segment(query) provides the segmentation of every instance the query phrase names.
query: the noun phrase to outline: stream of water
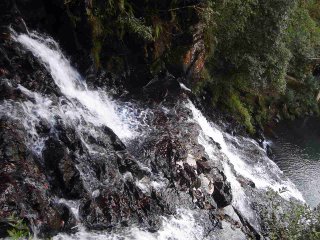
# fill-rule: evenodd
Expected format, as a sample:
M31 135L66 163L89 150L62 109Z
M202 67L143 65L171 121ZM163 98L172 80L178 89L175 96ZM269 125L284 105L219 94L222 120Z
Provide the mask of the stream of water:
M12 118L21 120L29 133L29 146L40 155L43 149L44 138L37 135L36 126L41 119L45 119L50 125L54 126L57 116L67 124L72 125L82 137L89 131L94 136L98 136L100 131L92 127L106 126L110 128L124 141L130 141L144 127L140 116L136 116L133 105L127 105L120 108L115 101L112 101L106 93L100 89L89 89L85 81L71 65L67 58L63 55L58 45L53 39L34 33L27 34L15 34L14 39L35 56L39 61L50 73L55 83L59 88L62 94L58 105L54 105L50 97L29 90L22 86L18 86L23 93L34 100L21 103L5 102L0 107L0 112L9 114ZM192 117L188 120L200 125L198 143L203 146L211 161L221 161L224 168L224 173L231 184L233 199L232 205L240 212L253 227L259 230L259 224L250 204L250 200L246 195L245 191L238 180L238 175L253 182L258 189L266 190L270 188L280 193L283 198L288 199L292 197L304 202L303 197L294 184L284 177L277 165L268 158L264 150L251 139L232 136L224 132L217 126L207 120L204 116L189 100L184 106L192 112ZM60 234L55 239L157 239L203 239L202 227L197 224L191 210L181 208L175 216L163 217L163 227L156 233L151 233L140 230L134 226L125 232L118 234L87 232L82 226L77 234L70 236ZM78 215L78 204L62 199L65 204L69 205L77 220L81 221ZM211 138L221 146L222 159L217 159ZM93 152L102 150L92 148L84 136L82 140L88 149ZM316 176L317 168L309 175ZM90 181L87 188L90 189ZM283 187L287 190L282 192ZM297 173L299 177L299 168Z

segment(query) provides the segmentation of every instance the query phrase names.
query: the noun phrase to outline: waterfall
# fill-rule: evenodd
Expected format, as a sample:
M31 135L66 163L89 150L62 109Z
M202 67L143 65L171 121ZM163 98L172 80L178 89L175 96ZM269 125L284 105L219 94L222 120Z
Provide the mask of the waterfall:
M279 193L285 199L290 200L290 198L294 198L305 203L303 196L291 181L284 178L282 172L273 161L269 159L263 149L256 143L253 140L239 137L234 137L220 130L219 127L207 121L203 114L197 109L189 99L187 106L192 112L193 118L190 120L196 122L200 126L201 130L198 140L200 144L204 146L206 152L211 159L216 161L215 153L214 153L210 139L212 139L220 145L221 151L225 156L226 158L223 162L224 172L231 185L233 197L233 205L254 227L259 228L258 220L250 206L250 200L246 195L244 190L237 179L237 174L253 182L258 189L266 190L271 189ZM260 159L257 153L255 157L259 159L256 161L245 155L252 149L260 151ZM247 148L244 154L241 154L241 149L245 147ZM238 145L240 149L239 150L233 145Z
M123 140L134 137L134 133L126 123L119 117L119 113L115 104L107 95L104 91L98 90L89 90L85 81L77 71L73 68L68 60L61 51L57 43L51 38L42 36L36 33L30 33L29 35L25 34L14 34L14 40L20 43L23 47L31 52L48 71L51 75L55 83L59 88L61 92L70 102L69 106L73 106L66 111L64 111L65 115L72 114L68 117L78 119L82 118L86 121L96 126L104 125L109 127ZM49 102L38 94L38 106L40 109L43 102Z
M24 97L22 101L4 100L0 105L0 114L21 122L27 133L26 143L40 158L50 134L57 134L56 125L61 122L73 129L86 148L88 153L83 160L79 158L75 165L81 176L86 193L91 196L92 202L100 194L100 190L107 185L96 180L96 172L90 172L88 161L93 156L100 155L104 162L108 155L108 150L98 144L92 144L89 139L99 142L103 138L107 138L109 133L105 133L104 127L109 127L123 142L134 145L145 136L145 129L162 128L148 124L147 116L157 113L161 116L160 120L177 121L181 124L182 132L191 133L184 136L192 136L190 145L186 146L188 159L181 159L171 164L177 164L183 169L185 164L190 166L196 177L200 176L197 166L198 159L189 154L194 146L199 152L199 156L208 155L210 160L222 164L224 174L231 186L233 199L232 206L259 232L260 228L259 218L251 206L251 200L238 178L242 178L253 183L257 189L265 190L272 189L277 192L285 199L295 198L303 202L303 196L290 181L284 178L279 168L267 156L264 149L260 148L257 143L246 137L235 137L222 131L220 127L208 121L190 100L177 101L173 109L169 109L172 105L167 106L160 104L152 110L136 108L133 103L119 103L111 99L103 89L90 89L85 80L71 65L68 59L64 56L57 43L51 38L33 32L26 34L13 33L13 39L25 49L31 52L50 74L59 92L57 94L34 92L21 85L17 86ZM190 197L190 193L182 191L178 193L187 195L184 205L175 204L176 212L169 216L159 216L162 223L159 231L151 233L134 225L125 229L119 228L111 232L90 232L85 229L85 221L81 222L80 199L74 200L52 197L55 201L68 207L76 220L78 233L71 235L61 233L53 239L155 239L163 240L170 239L212 239L211 230L205 233L205 228L195 216L204 215L196 204L196 200L190 204L186 199ZM119 173L117 181L125 182L126 178L134 179L133 184L140 189L142 193L149 197L154 191L166 195L165 188L171 188L162 173L165 163L156 174L150 168L147 172L153 176L145 175L140 178L134 178L129 170L124 173ZM164 134L160 131L155 131L155 136L145 143L152 145L148 150L153 151L155 143L160 142L163 135L170 139L172 133L166 129ZM38 127L44 123L49 125L49 133L39 134ZM193 128L188 128L189 124L199 126L199 135L193 135ZM192 91L180 82L180 88L186 92ZM205 187L211 186L211 181L203 177ZM193 188L201 193L202 181L199 186ZM176 107L183 112L183 117L179 116ZM217 150L215 143L219 143L221 150ZM144 169L149 167L143 164L137 161ZM211 197L213 190L207 191ZM157 124L168 124L161 121ZM230 226L229 231L234 231ZM181 126L173 125L173 128Z
M203 229L201 224L196 222L195 218L193 216L193 212L189 210L185 210L179 209L176 216L168 217L162 217L163 225L161 229L156 233L147 232L140 229L136 227L132 227L128 229L123 229L121 233L97 232L89 232L82 229L74 235L60 234L52 239L56 240L82 240L86 239L103 240L127 240L131 239L138 240L172 240L170 239L179 240L199 240L208 239L204 236Z

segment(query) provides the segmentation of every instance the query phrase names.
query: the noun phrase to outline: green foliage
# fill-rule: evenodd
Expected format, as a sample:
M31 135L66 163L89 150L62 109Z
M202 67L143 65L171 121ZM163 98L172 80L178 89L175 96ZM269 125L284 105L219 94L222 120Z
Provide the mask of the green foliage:
M264 223L268 233L268 237L272 240L320 240L320 211L316 209L312 209L306 205L302 205L298 203L294 202L290 202L288 206L284 209L282 204L277 195L278 194L271 190L268 193L267 201L270 209L273 211L269 212L265 211L262 214L262 219Z
M303 80L309 73L310 69L310 64L312 63L312 59L318 57L320 52L320 27L318 23L313 19L309 13L313 8L308 4L300 7L297 7L291 17L289 25L287 29L287 40L286 38L287 45L291 52L292 56L289 67L288 72L292 75L298 78ZM312 1L305 1L310 3L314 1Z
M89 22L91 26L92 32L92 54L95 61L95 65L99 68L101 60L100 62L101 53L105 44L112 41L117 42L121 41L126 33L133 34L138 38L144 41L153 41L152 28L146 25L144 19L135 17L133 7L131 2L127 0L106 0L108 1L100 0L92 0L92 6L87 8L87 14Z
M131 33L135 34L139 37L146 41L153 41L154 37L153 39L152 29L150 26L146 26L142 21L136 18L132 15L128 15L124 16L120 16L119 19L119 23L124 27Z
M239 122L243 123L247 130L250 134L253 134L255 130L252 124L251 115L247 107L244 106L239 97L234 91L227 99L227 105L232 113L238 118Z
M288 87L285 94L281 99L282 103L286 105L288 111L286 117L290 119L296 117L298 117L304 114L319 114L319 107L317 102L316 97L319 91L320 85L319 79L310 75L304 78L304 82L292 82L288 83Z
M320 64L320 3L316 0L219 0L185 1L171 0L157 1L143 0L139 1L127 0L92 0L86 5L87 16L92 29L92 55L97 66L114 66L118 64L122 66L112 68L121 71L129 61L137 61L141 65L145 66L145 72L155 74L165 68L177 75L187 71L185 67L191 60L193 56L189 56L192 40L204 42L206 55L201 60L206 60L205 68L199 75L198 85L192 87L199 93L205 91L209 92L213 106L218 107L234 114L236 119L246 127L249 132L253 133L256 127L262 127L274 116L279 114L291 118L319 112L319 107L314 98L319 90L318 78L311 77L317 60ZM64 0L66 6L71 9L78 0ZM70 16L74 25L79 24L78 18ZM131 57L124 57L129 51Z
M11 226L12 227L8 232L9 237L13 240L27 239L31 238L30 230L29 229L27 225L23 220L19 218L14 215L11 215L7 220L8 222Z
M274 116L279 113L291 118L319 112L319 107L315 97L319 89L319 79L312 76L316 61L320 62L320 2L315 0L272 0L268 1L258 0L231 0L219 1L211 0L209 6L214 13L213 25L210 29L208 45L211 43L214 49L212 55L207 58L206 68L208 77L207 83L202 83L195 87L199 91L203 89L210 89L214 105L222 107L227 105L227 109L237 116L238 121L250 129L256 126L262 127ZM225 99L229 95L231 99Z
M307 1L301 1L300 3L302 6L303 7L307 9L311 18L318 24L320 24L320 2L316 0L309 0Z
M211 60L211 68L212 74L222 74L231 76L237 74L245 75L252 88L258 91L262 91L272 88L279 93L285 90L285 78L287 66L290 58L290 53L284 42L286 24L293 7L292 1L280 0L263 1L257 0L248 0L244 1L238 0L229 1L221 3L217 3L216 8L220 15L217 21L217 27L216 34L218 42L215 52Z

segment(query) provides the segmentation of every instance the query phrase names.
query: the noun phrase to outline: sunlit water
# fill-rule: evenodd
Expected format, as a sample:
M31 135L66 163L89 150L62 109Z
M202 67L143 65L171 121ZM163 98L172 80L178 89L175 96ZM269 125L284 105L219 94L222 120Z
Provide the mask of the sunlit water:
M310 119L298 120L291 122L287 121L279 124L275 130L278 138L273 139L272 149L275 155L274 159L278 165L289 178L295 183L297 187L303 194L307 202L310 206L315 207L320 203L320 119L314 118L308 118Z

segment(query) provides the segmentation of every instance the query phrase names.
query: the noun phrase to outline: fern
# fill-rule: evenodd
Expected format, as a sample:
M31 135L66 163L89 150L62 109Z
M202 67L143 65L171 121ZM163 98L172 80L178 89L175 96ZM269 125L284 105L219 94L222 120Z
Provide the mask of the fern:
M129 32L137 34L138 36L147 41L153 41L152 29L150 26L146 26L143 22L132 15L127 15L125 16L120 16L119 18L119 22L126 27Z
M9 237L13 240L26 239L30 239L31 237L30 231L27 225L24 221L25 220L21 219L14 215L11 215L7 220L11 227L12 227L8 232Z

